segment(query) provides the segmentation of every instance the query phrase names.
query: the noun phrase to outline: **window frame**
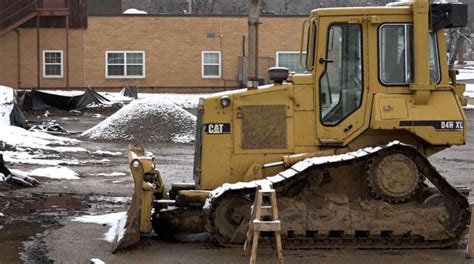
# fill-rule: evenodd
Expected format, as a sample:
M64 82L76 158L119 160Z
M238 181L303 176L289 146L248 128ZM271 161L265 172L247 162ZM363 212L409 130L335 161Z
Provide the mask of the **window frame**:
M146 52L142 50L138 51L126 50L128 51L106 51L105 54L105 75L107 79L142 79L146 78ZM122 64L109 64L108 61L108 55L113 53L120 53L124 55L124 63ZM109 75L108 68L109 65L123 65L124 69L124 75ZM132 54L135 53L142 54L142 60L143 58L142 64L131 63L127 63L127 54ZM142 75L127 75L127 65L135 66L137 65L141 65L142 67Z
M64 74L64 59L63 50L43 50L43 64L42 62L43 70L43 78L48 79L58 79L63 78ZM46 63L46 53L60 53L61 62L59 63ZM47 75L46 72L46 66L48 65L60 65L60 75Z
M326 35L326 43L324 43L325 47L325 58L328 58L329 53L329 49L330 31L331 27L339 25L357 25L360 30L360 43L361 61L360 63L362 66L365 65L364 40L364 27L362 23L337 22L335 22L328 25ZM323 119L324 119L321 107L322 107L321 101L318 102L319 106L319 122L325 127L336 127L343 122L362 107L364 99L366 86L365 85L366 81L365 74L366 68L365 70L363 66L361 69L361 77L362 75L361 86L362 85L359 105L344 117L335 124L328 124L324 123ZM319 96L319 100L321 100L321 83L322 79L327 72L327 65L325 65L324 70L320 75L318 82ZM338 104L341 102L339 100Z
M222 78L222 53L223 52L214 50L215 51L209 50L205 51L202 51L201 54L201 77L204 79L218 79ZM205 63L204 60L204 55L206 54L218 54L219 62L218 64L212 63ZM205 75L205 66L215 66L217 65L218 67L218 75Z
M386 87L394 87L392 86L401 87L399 86L408 87L411 83L387 83L383 82L382 77L382 53L381 55L382 49L382 36L381 31L384 26L404 26L411 25L413 28L413 22L400 22L398 23L384 23L380 25L377 30L377 49L378 47L377 55L378 59L377 63L378 69L378 80L380 84ZM433 32L434 42L434 47L436 55L438 72L438 80L432 82L438 85L442 79L441 64L439 55L439 51L438 38L436 32ZM408 68L407 60L408 56L407 52L405 52L405 75L407 74ZM406 40L407 34L405 29L405 38ZM431 35L429 40L431 42ZM431 75L430 80L431 82Z
M281 67L279 65L279 54L294 54L298 56L298 58L297 62L303 70L303 72L301 73L294 72L298 74L303 74L305 70L306 72L307 70L305 66L306 65L300 65L300 51L276 51L276 55L275 64L277 67ZM307 51L302 51L301 53L307 56ZM289 68L290 72L292 71ZM305 60L302 61L306 61L306 58Z

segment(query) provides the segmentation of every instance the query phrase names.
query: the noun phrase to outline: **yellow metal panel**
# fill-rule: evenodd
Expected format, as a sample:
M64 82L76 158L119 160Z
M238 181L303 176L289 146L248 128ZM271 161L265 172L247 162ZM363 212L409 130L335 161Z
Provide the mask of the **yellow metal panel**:
M392 96L391 98L381 98L379 102L379 110L381 113L381 119L385 120L390 119L405 119L408 117L406 97L396 97Z
M314 88L313 86L305 85L295 85L294 88L294 103L295 111L301 111L306 110L306 111L310 110L314 110L314 104L315 106L314 97Z
M441 129L434 127L441 124L439 122L452 121L465 121L462 109L457 100L455 93L452 91L433 91L430 96L429 104L425 105L415 105L413 95L400 95L395 97L389 94L375 94L374 105L394 105L396 101L404 98L407 106L407 118L393 119L384 119L382 107L373 107L373 119L371 125L373 129L387 130L404 129L409 131L418 137L434 145L455 145L464 144L465 129Z
M315 127L315 116L314 111L296 111L294 115L295 143L296 146L314 146L316 137L315 132L316 134Z
M292 76L291 79L295 85L312 85L314 79L312 74L296 74Z

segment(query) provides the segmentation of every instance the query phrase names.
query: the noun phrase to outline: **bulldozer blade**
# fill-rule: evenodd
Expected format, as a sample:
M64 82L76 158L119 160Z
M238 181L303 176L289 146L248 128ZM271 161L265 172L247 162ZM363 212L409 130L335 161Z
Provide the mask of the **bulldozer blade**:
M137 243L140 239L141 231L140 233L140 228L143 194L144 193L143 186L144 182L143 180L144 176L144 172L143 167L139 159L131 159L130 165L134 182L135 187L130 206L127 211L127 214L123 217L127 219L126 220L125 225L117 225L119 229L123 227L123 230L115 230L116 237L113 242L112 252L115 252L116 250L125 248L133 245ZM120 220L123 221L124 219Z

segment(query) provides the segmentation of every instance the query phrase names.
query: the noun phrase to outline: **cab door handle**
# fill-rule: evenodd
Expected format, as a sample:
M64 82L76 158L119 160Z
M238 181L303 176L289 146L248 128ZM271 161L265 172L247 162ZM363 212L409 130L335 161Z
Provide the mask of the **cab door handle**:
M319 62L320 64L331 63L334 61L330 59L320 58L319 57Z

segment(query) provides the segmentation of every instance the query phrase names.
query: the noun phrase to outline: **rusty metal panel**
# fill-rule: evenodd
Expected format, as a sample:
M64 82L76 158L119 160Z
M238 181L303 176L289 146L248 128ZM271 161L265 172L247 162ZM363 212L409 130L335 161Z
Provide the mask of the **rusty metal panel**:
M240 106L240 111L242 118L242 144L241 149L287 149L287 132L286 105L247 105L245 106Z

